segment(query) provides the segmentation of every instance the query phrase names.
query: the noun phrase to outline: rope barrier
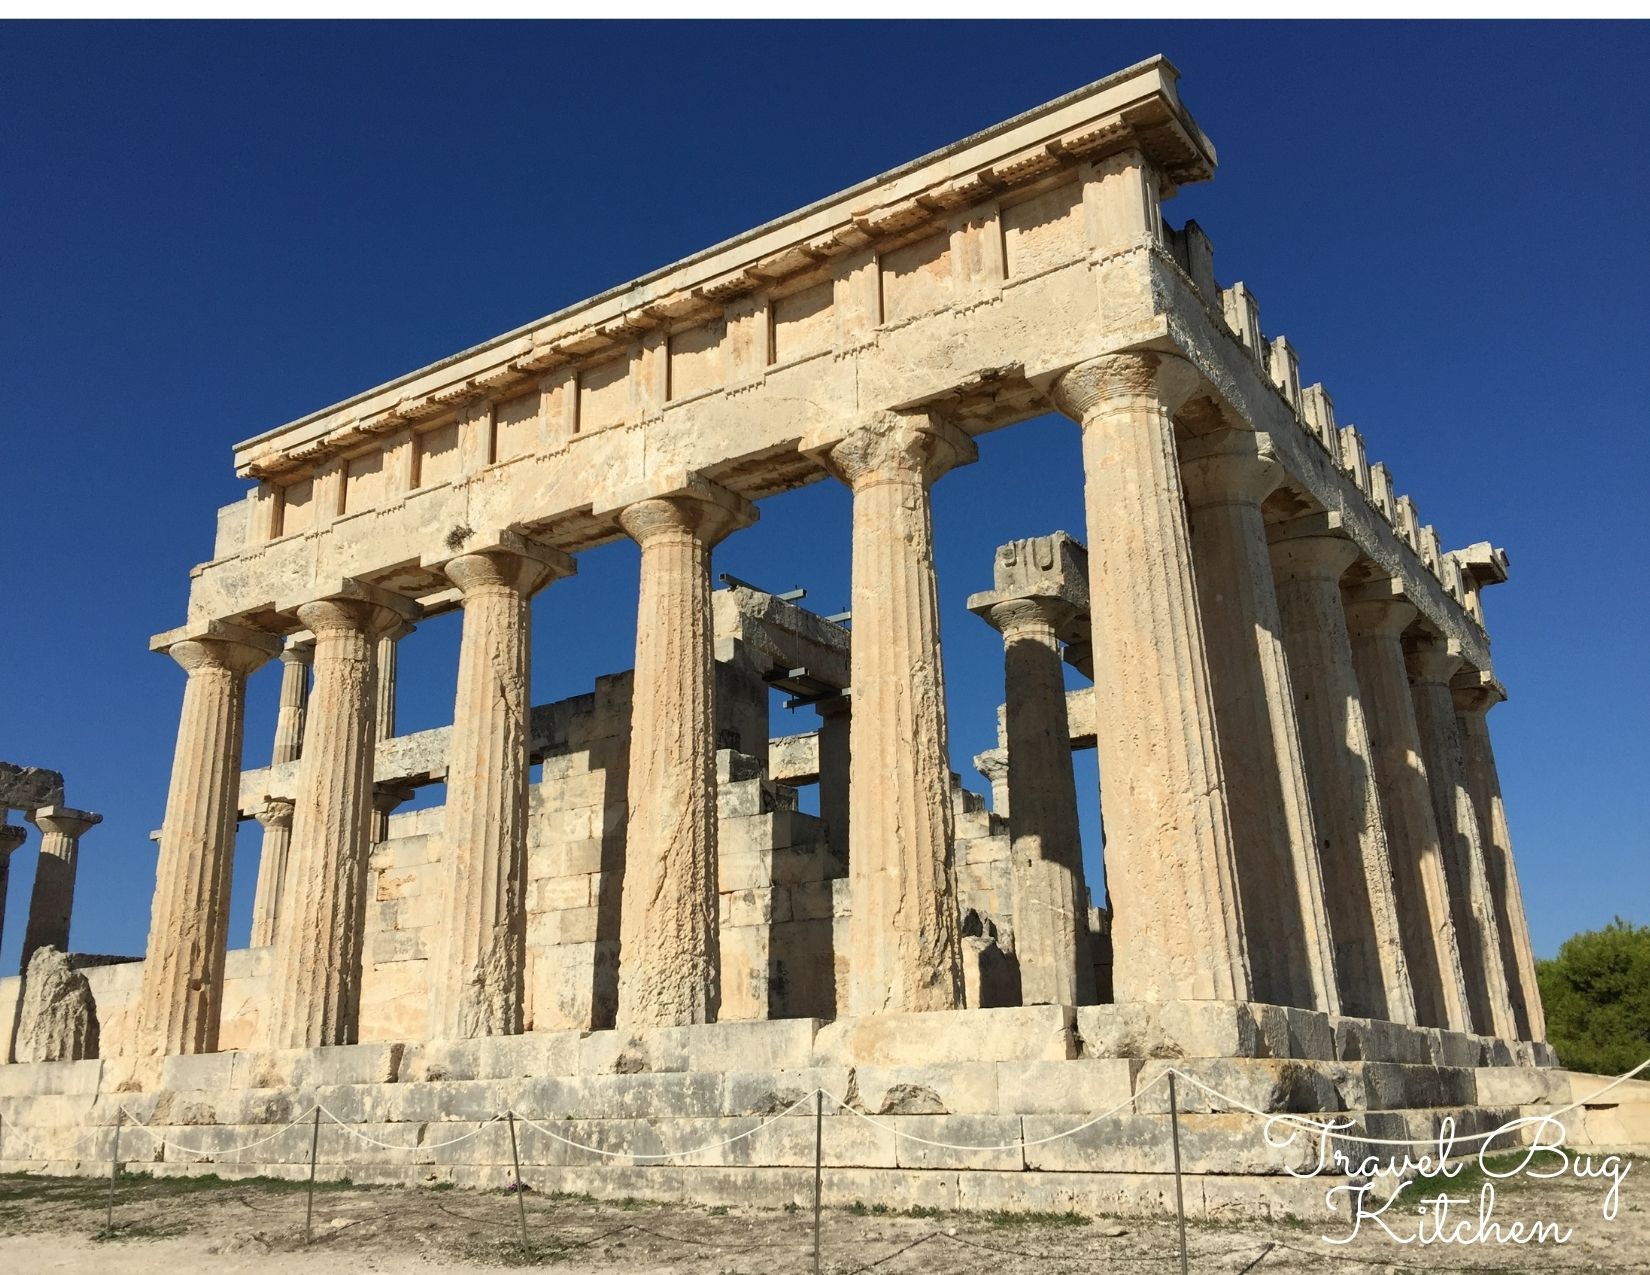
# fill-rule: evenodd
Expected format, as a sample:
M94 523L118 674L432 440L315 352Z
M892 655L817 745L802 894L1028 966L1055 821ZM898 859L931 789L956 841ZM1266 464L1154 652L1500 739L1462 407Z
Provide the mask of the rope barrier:
M771 1116L752 1128L732 1137L691 1149L654 1153L638 1153L627 1151L616 1151L581 1143L565 1137L525 1116L519 1116L523 1125L565 1145L603 1156L639 1160L661 1160L693 1155L731 1145L752 1136L793 1112L823 1090L812 1090L783 1110Z
M241 1152L271 1142L310 1116L317 1109L313 1105L288 1124L268 1135L251 1142L230 1148L204 1149L184 1145L156 1132L123 1108L119 1109L127 1121L158 1143L179 1151L212 1159Z
M821 1090L824 1096L865 1123L894 1134L898 1138L937 1148L971 1152L994 1152L1020 1150L1026 1147L1041 1145L1072 1136L1132 1105L1138 1097L1166 1079L1172 1069L1168 1069L1122 1102L1078 1125L1059 1133L1036 1139L1022 1139L1009 1144L991 1145L956 1144L928 1139L898 1129L863 1113L828 1092Z
M1210 1095L1233 1107L1267 1121L1268 1125L1284 1124L1314 1131L1321 1137L1366 1145L1409 1146L1428 1141L1425 1137L1398 1138L1382 1138L1335 1129L1335 1121L1314 1121L1308 1117L1289 1113L1269 1113L1261 1111L1208 1085L1194 1076L1171 1067L1166 1069ZM1530 1123L1553 1119L1590 1104L1619 1085L1633 1078L1650 1067L1650 1058L1612 1080L1593 1094L1541 1115L1523 1117L1487 1132L1455 1135L1454 1142L1471 1142L1490 1139ZM1293 1137L1282 1143L1272 1143L1269 1129L1263 1132L1271 1146L1280 1147L1290 1145Z
M389 1143L357 1131L321 1104L317 1104L317 1109L333 1123L358 1141L389 1150L408 1152L435 1150L459 1144L483 1133L492 1125L508 1118L508 1112L498 1114L485 1120L475 1128L463 1134L441 1142L421 1142L409 1145Z

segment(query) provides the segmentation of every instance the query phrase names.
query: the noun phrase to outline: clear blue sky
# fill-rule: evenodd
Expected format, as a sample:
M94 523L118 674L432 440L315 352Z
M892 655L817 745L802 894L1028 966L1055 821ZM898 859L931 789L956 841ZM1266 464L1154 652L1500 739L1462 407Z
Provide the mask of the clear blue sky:
M1246 280L1261 300L1264 328L1299 345L1306 380L1321 380L1451 547L1487 537L1509 549L1514 580L1486 596L1497 667L1513 698L1491 716L1537 952L1619 913L1650 922L1646 718L1647 254L1645 25L1279 24L138 25L29 23L0 26L0 359L6 444L0 461L6 601L0 632L0 758L64 770L70 802L106 814L85 840L73 940L77 950L141 953L183 674L145 641L183 619L189 567L211 555L214 509L243 493L230 468L232 443L654 268L1160 51L1180 65L1184 97L1220 151L1220 172L1165 207L1174 223L1193 215L1213 238L1220 281ZM991 743L1002 673L997 635L963 609L1003 539L1082 525L1076 427L1045 419L984 439L981 464L946 477L935 490L955 766L981 788L967 758ZM562 698L631 663L636 551L623 543L582 555L579 573L537 599L535 700ZM849 504L845 488L826 483L764 503L762 522L718 550L717 566L779 589L801 584L824 612L847 606ZM406 730L450 721L457 620L448 617L406 640L400 713ZM15 857L0 969L14 969L34 863L33 841ZM277 674L271 666L252 679L247 765L268 759ZM247 825L237 855L232 941L245 943L257 836ZM1093 829L1093 753L1079 760Z

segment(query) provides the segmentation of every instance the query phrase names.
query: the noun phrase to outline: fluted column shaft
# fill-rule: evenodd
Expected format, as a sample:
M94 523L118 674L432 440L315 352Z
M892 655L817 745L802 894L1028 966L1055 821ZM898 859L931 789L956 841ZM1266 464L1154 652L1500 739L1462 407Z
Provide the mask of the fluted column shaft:
M0 940L3 940L3 926L9 881L10 861L12 853L20 847L26 839L27 834L26 829L20 826L7 824L0 817ZM4 815L4 811L0 809L0 816Z
M819 735L819 806L828 844L839 858L846 860L849 855L851 820L850 803L851 732L852 712L850 696L842 696L817 703L815 708L821 720Z
M285 799L268 802L257 815L262 831L258 876L254 900L251 946L268 946L274 941L280 913L280 899L290 847L293 803ZM271 765L283 765L299 758L309 691L311 649L307 643L300 646L288 645L281 653L282 671Z
M625 861L621 905L617 1026L678 1025L715 1021L720 1003L713 643L710 589L711 549L718 540L753 517L753 509L727 492L720 501L708 493L647 498L625 508L618 519L641 550L636 654L633 685Z
M1353 666L1339 580L1360 552L1351 540L1331 535L1288 535L1273 542L1272 551L1281 624L1311 796L1343 1013L1413 1024L1415 1012L1365 714Z
M157 861L156 881L139 1009L142 1053L155 1055L213 1052L217 1048L243 740L246 676L279 649L272 638L268 645L205 638L174 643L166 652L188 672Z
M1416 616L1416 608L1399 599L1350 600L1345 607L1353 664L1364 708L1393 874L1397 904L1418 1019L1422 1024L1460 1031L1471 1031L1465 981L1450 908L1450 890L1406 670L1400 635Z
M1095 993L1087 919L1088 896L1084 875L1063 671L1056 626L1072 612L1070 604L1058 599L1022 598L1000 602L990 608L989 620L1003 635L1005 654L1005 692L1008 783L1013 795L1009 816L1015 947L1024 1004L1093 1004Z
M1487 712L1503 698L1496 688L1480 686L1453 690L1462 747L1464 778L1478 821L1502 958L1519 1039L1541 1041L1546 1039L1545 1019L1500 784L1487 723Z
M1450 902L1474 1031L1515 1040L1516 1027L1500 950L1477 816L1465 785L1461 742L1449 680L1462 662L1440 638L1422 635L1411 639L1406 659L1418 729L1449 886Z
M1339 1012L1340 1001L1318 849L1261 505L1283 477L1266 438L1248 431L1225 430L1193 440L1181 453L1200 615L1209 655L1211 683L1255 999L1270 1003Z
M520 1033L522 1029L525 955L530 689L530 597L539 586L571 570L571 562L552 551L525 552L497 548L453 558L443 569L463 594L463 624L454 715L448 755L448 796L444 820L446 894L442 935L432 973L432 1013L429 1035L437 1039Z
M294 803L287 799L269 797L255 815L262 832L250 941L252 947L272 946L279 929L281 912L281 893L285 881L289 852Z
M861 425L832 446L826 463L852 490L852 615L849 819L853 846L849 859L852 964L847 1013L958 1009L963 1003L960 929L954 875L947 730L929 487L944 471L975 458L973 442L961 431L935 418L889 414Z
M376 649L376 669L374 707L375 737L379 742L393 737L396 732L396 685L399 632L392 631L379 637ZM371 822L371 841L375 844L388 836L389 811L378 809L376 803Z
M50 946L68 953L70 930L80 837L103 819L102 815L60 806L52 806L36 810L27 816L41 831L42 837L21 955L21 971L26 974L31 957L39 947Z
M1204 636L1198 616L1173 417L1198 381L1188 363L1166 354L1132 353L1109 356L1065 373L1053 386L1055 404L1082 424L1098 748L1106 832L1106 881L1114 908L1115 992L1118 1001L1248 1000L1251 990Z
M353 1043L357 1037L374 751L375 641L402 621L398 613L357 597L306 603L297 610L299 620L314 634L313 681L299 765L289 858L272 966L268 1044L275 1049Z

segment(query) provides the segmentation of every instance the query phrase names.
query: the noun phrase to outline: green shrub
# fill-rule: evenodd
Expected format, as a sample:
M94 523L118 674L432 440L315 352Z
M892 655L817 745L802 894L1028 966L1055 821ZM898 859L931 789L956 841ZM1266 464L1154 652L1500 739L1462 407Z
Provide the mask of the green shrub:
M1650 1057L1650 926L1636 926L1618 917L1603 929L1576 934L1564 942L1556 959L1537 962L1537 978L1546 1014L1548 1038L1566 1068L1612 1076L1628 1071Z

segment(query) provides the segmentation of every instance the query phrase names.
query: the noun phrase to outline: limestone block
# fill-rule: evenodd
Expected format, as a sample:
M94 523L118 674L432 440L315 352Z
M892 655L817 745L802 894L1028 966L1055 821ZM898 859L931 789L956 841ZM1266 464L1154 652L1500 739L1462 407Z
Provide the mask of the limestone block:
M1475 1101L1474 1070L1388 1062L1367 1062L1357 1069L1364 1092L1354 1095L1353 1106L1360 1109L1391 1109L1436 1107L1456 1105L1471 1106Z
M14 1058L21 1063L71 1062L98 1057L99 1025L94 999L86 977L71 966L68 956L53 946L36 947L28 965L13 1041Z
M853 1069L840 1067L804 1067L768 1070L732 1071L723 1074L720 1114L731 1116L768 1116L775 1115L805 1098L816 1088L825 1092L824 1109L828 1114L835 1107L834 1099L851 1094L855 1081ZM810 1117L814 1110L810 1100L802 1108Z
M1002 1063L996 1064L998 1084L997 1110L1005 1114L1096 1114L1128 1100L1133 1091L1133 1078L1140 1065L1136 1060L1079 1058L1056 1061Z
M1336 1058L1345 1061L1392 1061L1423 1063L1431 1061L1431 1048L1426 1034L1406 1025L1379 1020L1336 1016L1330 1016L1334 1027Z
M1046 1064L957 1062L927 1066L892 1066L862 1065L854 1068L847 1088L832 1090L832 1096L869 1115L1014 1115L1018 1111L1000 1100L1000 1078L1005 1070Z
M982 1115L945 1115L941 1116L894 1116L877 1118L902 1134L896 1145L898 1163L902 1168L926 1169L1017 1170L1025 1168L1021 1144L1021 1120L1016 1116Z
M1344 1091L1356 1088L1346 1065L1321 1061L1240 1058L1177 1060L1172 1064L1148 1060L1140 1068L1135 1084L1135 1112L1166 1115L1170 1108L1168 1083L1160 1078L1169 1065L1209 1087L1209 1091L1183 1077L1177 1080L1176 1100L1182 1112L1233 1114L1248 1108L1265 1112L1318 1113L1344 1111L1349 1105Z
M539 1118L573 1118L603 1120L634 1120L664 1118L700 1118L716 1116L720 1110L722 1076L706 1072L675 1071L582 1075L536 1079L520 1083L518 1108Z
M1182 1058L1261 1057L1271 1051L1251 1006L1243 1002L1171 1001L1155 1005L1142 1002L1077 1007L1076 1029L1084 1057Z
M579 1044L579 1074L661 1072L715 1073L724 1071L807 1067L810 1063L818 1024L811 1018L717 1023L589 1033Z
M604 863L603 843L598 837L547 844L541 841L531 852L530 877L570 877L596 873L602 870Z
M972 1212L1000 1210L1006 1212L1076 1212L1090 1216L1160 1216L1174 1209L1174 1178L1170 1173L1115 1174L1024 1172L972 1172L957 1174L957 1207ZM1187 1213L1195 1217L1201 1214L1198 1190L1202 1182L1196 1178L1185 1181Z
M921 1066L965 1058L981 1061L1060 1059L1076 1056L1076 1043L1072 1033L1073 1009L1061 1006L1036 1006L993 1009L884 1014L837 1020L820 1027L815 1044L814 1061L827 1065Z
M592 877L588 875L545 877L534 883L529 911L534 913L563 910L573 908L585 908L592 905Z
M1441 1066L1462 1067L1477 1067L1483 1062L1485 1053L1482 1039L1466 1032L1439 1029L1427 1032L1433 1062Z
M94 1059L29 1063L15 1062L0 1066L0 1097L11 1098L35 1096L74 1095L94 1095L98 1093L104 1065L102 1061Z
M238 1053L231 1051L196 1055L171 1055L164 1060L161 1076L163 1089L175 1092L226 1090L232 1088Z
M793 921L827 920L834 916L834 882L826 880L800 882L789 887L787 892L789 897L789 915Z

